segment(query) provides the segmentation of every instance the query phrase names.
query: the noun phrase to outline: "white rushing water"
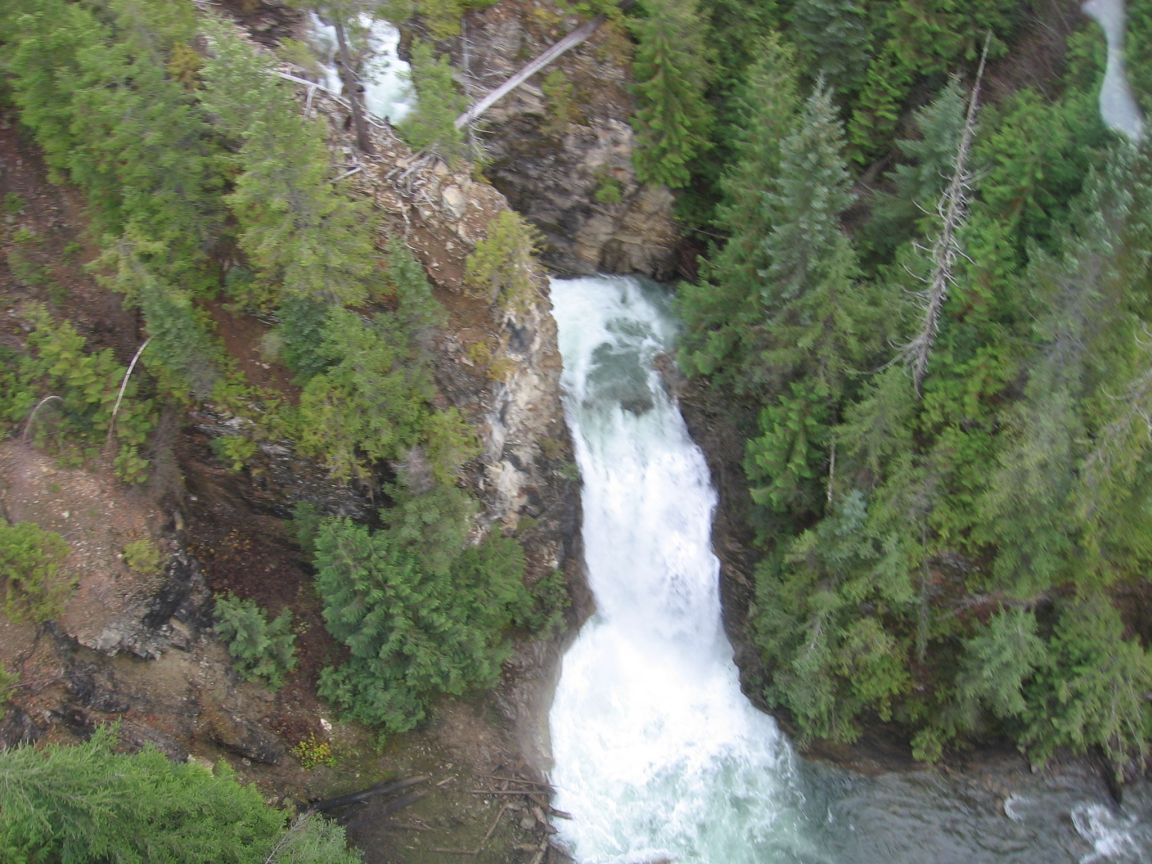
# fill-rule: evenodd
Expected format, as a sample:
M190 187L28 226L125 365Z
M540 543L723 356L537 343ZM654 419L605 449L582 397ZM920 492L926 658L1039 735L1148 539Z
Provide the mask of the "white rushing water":
M584 540L588 577L599 608L566 656L550 717L557 807L574 818L557 823L563 838L581 864L646 864L664 861L735 864L781 860L817 860L804 837L794 759L773 719L756 711L741 694L731 648L721 628L717 562L710 545L711 516L715 501L707 467L651 363L669 347L674 327L655 294L626 278L554 280L552 295L563 361L566 410L583 479Z
M400 35L396 27L387 21L362 14L359 18L359 26L365 32L370 56L363 71L364 95L365 108L372 114L398 124L408 115L414 106L409 64L400 59L397 52ZM325 88L337 94L341 94L342 84L336 65L337 40L334 27L326 23L314 12L309 12L308 37L321 62Z
M1125 0L1088 0L1082 6L1083 12L1098 22L1104 32L1108 48L1105 74L1099 98L1101 116L1106 126L1135 142L1143 136L1143 117L1131 90L1124 64L1124 44L1126 25L1126 11Z

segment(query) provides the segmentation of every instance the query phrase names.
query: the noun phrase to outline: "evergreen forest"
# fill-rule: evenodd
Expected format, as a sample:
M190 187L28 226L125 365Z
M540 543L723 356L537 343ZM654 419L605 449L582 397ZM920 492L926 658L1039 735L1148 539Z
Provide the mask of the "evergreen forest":
M757 687L764 701L790 718L802 739L852 741L877 724L894 725L926 761L972 741L1009 740L1039 764L1058 752L1103 752L1118 773L1144 763L1152 736L1150 407L1152 164L1147 146L1104 128L1097 103L1105 59L1102 31L1069 3L951 2L668 0L647 3L635 72L678 64L677 74L701 82L690 105L680 82L670 109L667 74L637 79L638 123L675 155L637 169L681 189L682 214L706 245L697 276L676 289L684 327L679 363L697 383L706 413L741 442L740 476L747 494L729 490L754 550L748 635L760 659ZM1141 4L1131 4L1126 48L1133 88L1146 110L1151 106L1152 20ZM690 67L663 55L668 45L694 52ZM679 37L643 39L646 30L681 26ZM1060 44L1036 45L1035 33L1056 29Z
M1010 742L1039 765L1059 753L1102 753L1118 777L1148 760L1152 738L1152 149L1104 127L1097 99L1106 64L1104 37L1073 1L1033 0L592 0L555 4L574 17L602 16L629 44L636 178L673 189L689 263L674 290L683 327L678 356L694 407L732 448L736 481L723 489L748 553L746 635L759 661L748 673L762 703L787 718L802 740L854 741L880 725L898 732L922 761L977 742ZM3 0L0 4L0 108L40 150L54 181L78 190L91 225L92 273L141 323L140 372L84 337L69 320L68 298L19 305L20 349L0 343L0 424L15 435L50 392L59 403L56 423L33 428L35 443L71 465L107 455L124 484L146 483L156 464L151 443L166 409L204 405L244 423L214 445L222 463L239 472L269 443L282 442L381 505L369 524L301 508L296 519L338 658L319 673L318 693L347 717L390 735L419 725L436 699L496 684L514 633L549 629L564 601L559 576L525 587L525 552L517 538L479 529L483 504L465 476L481 450L474 419L449 406L436 380L434 337L447 318L423 267L400 236L388 236L375 209L337 183L327 122L305 116L297 89L273 73L274 60L207 4L169 0ZM339 832L317 818L285 825L247 786L170 764L154 750L126 757L103 732L84 745L0 752L0 855L15 861L179 861L200 847L208 860L350 861ZM384 11L418 24L410 52L419 109L400 129L412 146L458 168L477 156L452 121L467 102L448 57L462 17L488 0L416 0ZM297 664L289 616L272 619L252 602L221 596L215 625L240 675L276 688ZM515 310L535 290L526 274L540 237L511 211L501 214L467 263L468 297ZM44 586L64 553L59 536L0 522L5 615L44 622L61 600ZM224 346L219 312L270 322L266 351L291 380L294 398L249 381ZM1152 111L1152 5L1131 3L1126 48L1132 87L1145 111ZM42 284L34 236L18 226L21 202L5 200L8 268L23 285ZM378 5L362 0L291 0L344 25ZM156 791L157 813L132 811L142 787ZM204 832L227 812L238 836ZM366 150L362 116L353 109L350 132ZM82 795L61 795L62 778L85 784ZM172 826L168 834L139 829L148 818ZM100 839L81 854L77 837Z

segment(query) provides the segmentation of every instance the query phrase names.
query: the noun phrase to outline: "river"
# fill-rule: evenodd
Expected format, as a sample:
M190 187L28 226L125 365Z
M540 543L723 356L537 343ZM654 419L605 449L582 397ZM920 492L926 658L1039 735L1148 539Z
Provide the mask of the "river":
M995 773L951 774L925 769L867 777L799 758L772 718L756 710L743 696L721 620L717 561L711 550L710 525L716 498L704 460L653 365L674 344L676 328L662 289L622 277L553 280L552 295L564 365L565 408L583 481L584 542L588 579L598 607L565 657L550 717L556 807L574 818L557 822L560 838L580 864L770 864L851 864L1133 862L1152 860L1152 793L1146 783L1129 790L1125 808L1113 807L1099 778L1082 769L1032 774L1015 764Z

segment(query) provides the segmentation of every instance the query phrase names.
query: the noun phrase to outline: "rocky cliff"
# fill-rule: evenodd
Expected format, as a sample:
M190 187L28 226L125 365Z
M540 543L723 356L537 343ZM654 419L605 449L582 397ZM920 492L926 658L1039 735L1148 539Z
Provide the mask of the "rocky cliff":
M477 124L475 139L486 154L485 173L515 209L535 224L548 240L543 261L558 271L576 274L599 272L634 273L669 279L677 268L678 231L672 215L672 197L666 188L638 184L631 165L633 134L628 121L632 106L627 84L631 44L621 25L609 19L592 37L497 103ZM580 24L580 18L558 12L553 5L515 0L466 15L463 34L454 47L454 60L473 99L485 94Z

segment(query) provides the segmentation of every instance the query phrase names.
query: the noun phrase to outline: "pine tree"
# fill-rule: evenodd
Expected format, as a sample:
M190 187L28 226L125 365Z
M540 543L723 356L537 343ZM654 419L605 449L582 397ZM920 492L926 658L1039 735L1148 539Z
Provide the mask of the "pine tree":
M792 128L801 101L797 89L794 52L777 37L769 37L760 44L759 59L748 68L746 80L733 100L740 122L732 143L734 161L719 183L723 196L717 208L716 224L729 238L705 263L700 283L680 285L677 300L685 328L678 357L688 374L709 376L714 386L735 393L747 393L755 384L746 372L763 315L761 272L771 264L763 239L773 229L776 212L766 205L766 192L780 172L780 142Z
M695 0L648 0L645 16L635 20L633 26L638 42L633 67L637 105L633 120L636 139L633 158L638 178L645 183L659 183L675 188L686 186L691 178L691 163L706 151L712 114L704 95L711 72L706 25L698 12Z
M320 123L304 120L280 81L271 76L266 62L258 58L223 25L211 27L215 55L205 66L206 91L202 98L209 110L219 119L223 131L244 141L238 157L242 170L227 201L240 222L240 246L260 275L265 291L235 298L245 304L274 308L283 297L298 296L321 302L353 305L364 302L379 286L373 235L364 225L372 223L365 204L346 199L331 183L328 155Z
M449 550L451 564L443 568L425 569L419 557L391 530L373 532L344 520L332 520L321 527L316 544L317 589L324 600L324 617L330 633L348 647L351 657L343 666L324 670L319 691L357 719L391 732L409 730L423 718L430 698L439 693L460 694L468 687L491 685L507 652L502 631L526 609L530 599L522 583L523 554L516 542L493 536L477 547Z
M0 751L0 856L6 861L65 861L80 864L136 864L143 861L194 864L246 864L257 860L277 864L356 864L361 856L346 849L343 831L316 816L297 823L285 835L283 814L266 805L259 790L239 784L225 766L215 775L191 763L175 763L153 748L134 754L116 753L116 733L104 726L86 742L72 746L21 747Z
M790 34L797 45L802 62L809 75L822 75L831 88L843 99L858 90L861 84L860 77L866 69L871 52L871 38L867 9L859 0L795 0L787 17L791 27Z
M401 122L400 130L406 141L415 149L433 152L450 163L457 163L465 154L465 143L462 131L456 128L455 120L467 108L467 99L456 87L450 60L444 55L434 55L433 48L427 43L418 40L413 44L411 65L413 86L417 94L416 109Z

